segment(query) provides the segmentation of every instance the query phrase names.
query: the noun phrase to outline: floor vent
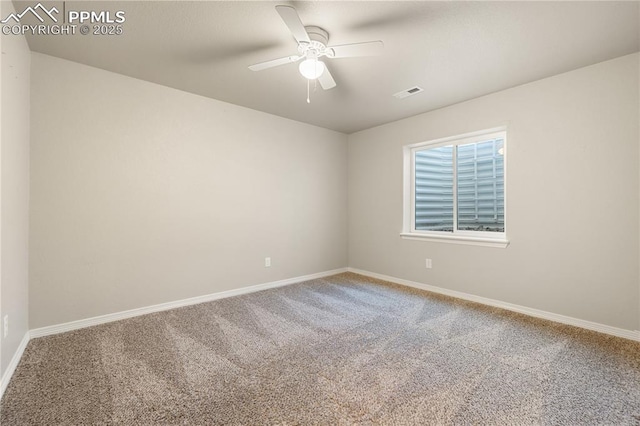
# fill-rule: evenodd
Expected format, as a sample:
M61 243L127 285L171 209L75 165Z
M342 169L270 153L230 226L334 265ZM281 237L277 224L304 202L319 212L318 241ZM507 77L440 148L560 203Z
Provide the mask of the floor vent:
M393 96L397 98L398 99L402 99L416 94L424 91L424 89L420 87L416 86L409 88L394 94Z

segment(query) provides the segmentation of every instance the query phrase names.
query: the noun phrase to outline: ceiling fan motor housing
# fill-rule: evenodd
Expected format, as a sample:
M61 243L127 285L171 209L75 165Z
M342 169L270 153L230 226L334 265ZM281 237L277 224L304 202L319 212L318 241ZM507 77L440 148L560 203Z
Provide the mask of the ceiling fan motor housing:
M329 38L329 35L327 31L319 27L313 26L305 26L305 29L310 39L310 43L300 43L298 49L303 56L310 52L313 56L318 57L325 55L327 53L327 46Z
M326 48L329 39L329 35L327 31L319 27L315 26L306 26L305 29L308 35L312 42L317 42Z

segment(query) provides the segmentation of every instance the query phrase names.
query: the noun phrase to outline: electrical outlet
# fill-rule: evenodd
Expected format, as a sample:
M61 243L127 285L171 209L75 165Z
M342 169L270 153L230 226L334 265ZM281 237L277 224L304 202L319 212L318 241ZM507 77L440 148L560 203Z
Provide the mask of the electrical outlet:
M425 263L425 267L428 269L431 269L432 267L432 259L426 259Z
M5 315L3 321L3 335L5 339L8 335L9 329L9 316L7 315Z
M264 266L267 267L271 267L271 258L269 257L265 257Z

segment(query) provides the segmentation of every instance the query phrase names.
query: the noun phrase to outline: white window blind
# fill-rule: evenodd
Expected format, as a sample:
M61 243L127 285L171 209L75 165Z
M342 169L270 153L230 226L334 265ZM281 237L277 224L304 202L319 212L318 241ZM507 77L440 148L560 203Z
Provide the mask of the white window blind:
M457 190L458 230L498 232L504 232L504 156L499 153L504 141L500 138L487 141L457 146Z
M452 232L454 207L453 192L453 146L441 147L416 151L415 156L415 228L421 230L427 230Z
M465 140L453 141L451 145L432 147L419 147L414 150L414 222L415 230L448 232L469 231L505 233L504 182L504 133L494 134L489 137L464 144Z

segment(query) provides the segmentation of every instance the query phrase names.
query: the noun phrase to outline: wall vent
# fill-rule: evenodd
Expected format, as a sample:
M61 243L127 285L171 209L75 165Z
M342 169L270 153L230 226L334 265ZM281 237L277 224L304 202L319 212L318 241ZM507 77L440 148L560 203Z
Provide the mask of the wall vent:
M398 99L402 99L416 94L424 91L425 90L420 87L416 86L409 88L394 94L393 96Z

